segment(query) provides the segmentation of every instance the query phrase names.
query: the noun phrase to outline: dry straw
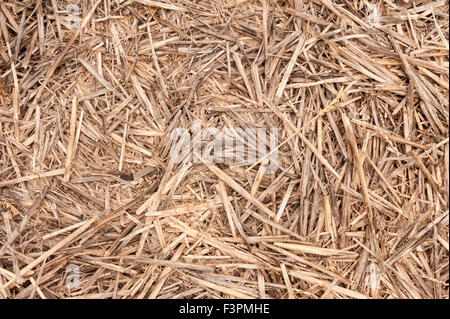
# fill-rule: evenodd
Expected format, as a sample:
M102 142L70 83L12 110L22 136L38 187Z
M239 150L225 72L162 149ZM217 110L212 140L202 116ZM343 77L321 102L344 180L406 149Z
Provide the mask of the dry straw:
M448 298L449 261L448 226L449 174L448 103L449 77L449 7L447 1L231 0L143 0L19 1L7 0L0 3L0 298ZM253 163L210 163L201 152L193 152L191 161L171 162L172 132L177 128L188 128L198 119L204 128L278 129L279 136L272 151ZM268 158L277 153L277 172L268 170Z

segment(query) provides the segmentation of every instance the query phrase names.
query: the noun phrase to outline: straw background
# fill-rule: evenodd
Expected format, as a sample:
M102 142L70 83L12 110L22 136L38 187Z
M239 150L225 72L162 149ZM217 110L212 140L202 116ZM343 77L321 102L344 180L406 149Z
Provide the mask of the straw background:
M413 0L356 1L346 0L40 0L0 1L0 298L449 298L449 202L449 6L447 1ZM209 162L199 153L195 160L178 163L170 160L171 134L176 128L190 128L194 121L201 121L202 128L278 128L278 171L266 173L267 161L250 164ZM67 269L77 269L75 280Z

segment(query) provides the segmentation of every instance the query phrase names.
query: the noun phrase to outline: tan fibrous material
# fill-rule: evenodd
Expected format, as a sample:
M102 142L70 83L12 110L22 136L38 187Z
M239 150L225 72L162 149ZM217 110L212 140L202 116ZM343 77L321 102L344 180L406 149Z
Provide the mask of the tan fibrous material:
M448 207L449 193L449 45L448 1L232 0L144 0L0 1L0 298L434 298L448 298L449 256ZM203 128L230 129L278 129L278 137L270 152L252 163L212 162L199 149L193 148L186 161L172 162L173 132L178 128L188 129L193 143L207 144L207 138L191 134L196 122ZM277 159L277 171L270 169L273 156Z

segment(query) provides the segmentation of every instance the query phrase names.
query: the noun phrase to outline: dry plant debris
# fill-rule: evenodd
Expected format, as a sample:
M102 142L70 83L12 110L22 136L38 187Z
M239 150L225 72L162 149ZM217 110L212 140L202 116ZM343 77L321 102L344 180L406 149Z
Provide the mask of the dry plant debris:
M285 0L21 0L0 2L0 298L448 298L449 260L448 209L449 191L449 101L449 4L443 0ZM267 173L267 157L251 164L209 161L196 151L190 161L171 161L172 133L177 128L189 128L197 120L205 128L278 128L276 149L278 169ZM197 136L200 142L209 142L205 136Z

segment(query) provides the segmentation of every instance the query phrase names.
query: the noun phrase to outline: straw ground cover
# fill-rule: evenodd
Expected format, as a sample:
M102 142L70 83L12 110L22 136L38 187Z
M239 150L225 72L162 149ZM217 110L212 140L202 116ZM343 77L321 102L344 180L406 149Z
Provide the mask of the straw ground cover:
M449 85L448 2L423 0L348 1L344 0L144 0L14 1L0 1L0 297L9 298L448 298L448 190L449 186L448 93ZM172 151L178 144L171 134L179 127L189 132L196 121L204 128L227 129L250 150L256 143L240 135L240 129L278 129L274 147L268 137L257 142L271 151L252 162L207 160L205 149L189 151L187 160L173 161ZM210 143L208 135L190 136L202 146ZM276 170L269 169L269 158L276 158Z

